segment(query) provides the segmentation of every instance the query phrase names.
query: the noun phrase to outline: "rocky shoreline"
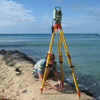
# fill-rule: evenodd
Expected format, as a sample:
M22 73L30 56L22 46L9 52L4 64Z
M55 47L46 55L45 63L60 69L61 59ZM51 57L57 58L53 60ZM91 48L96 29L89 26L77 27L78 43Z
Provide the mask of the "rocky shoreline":
M65 84L63 88L63 89L57 91L52 89L48 91L43 91L43 94L41 94L39 89L40 83L38 79L33 78L32 73L33 67L35 63L33 59L25 54L18 51L10 51L0 50L0 99L3 98L5 98L7 100L41 100L55 100L53 99L62 100L79 100L79 99L75 90L66 83ZM81 100L97 100L92 97L89 96L84 93L81 92ZM48 80L51 84L55 84L56 86L56 82L52 80Z

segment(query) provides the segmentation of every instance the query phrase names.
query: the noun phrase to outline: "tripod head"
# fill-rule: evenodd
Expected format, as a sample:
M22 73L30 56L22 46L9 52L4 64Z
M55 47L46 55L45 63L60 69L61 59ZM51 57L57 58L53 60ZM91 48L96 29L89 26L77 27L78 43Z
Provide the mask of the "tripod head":
M53 15L53 19L56 23L60 23L62 19L62 15L61 8L57 6L54 8ZM57 8L58 8L58 9L57 10Z

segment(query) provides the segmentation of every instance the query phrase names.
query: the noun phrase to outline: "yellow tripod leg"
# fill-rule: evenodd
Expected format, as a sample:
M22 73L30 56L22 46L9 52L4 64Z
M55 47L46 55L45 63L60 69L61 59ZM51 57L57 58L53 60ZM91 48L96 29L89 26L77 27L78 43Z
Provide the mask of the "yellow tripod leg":
M78 86L74 72L72 62L71 63L71 58L69 53L66 41L64 35L63 30L60 30L61 34L62 41L64 46L65 51L68 61L69 65L71 69L72 74L74 81L77 92L77 93L80 99L80 94Z
M56 29L57 36L57 40L58 50L58 56L59 54L59 40L58 33L58 29Z
M62 85L64 85L63 74L63 70L62 65L63 61L62 58L62 54L63 53L59 52L59 61L60 65L61 75Z
M63 63L63 60L62 60L62 45L61 45L61 37L60 37L60 51L59 51L59 38L58 38L58 29L56 29L56 33L57 33L58 56L59 56L60 70L61 70L61 80L62 80L62 85L64 85L64 80L63 80L63 69L62 69L62 63ZM61 52L60 52L61 51Z
M50 56L52 46L53 42L54 35L55 31L55 28L52 34L50 45L48 53L48 56L46 62L46 66L43 79L42 84L41 93L42 95L44 83L45 82L46 74L48 66L48 64Z
M59 28L60 38L60 48L61 52L59 52L59 60L61 72L61 75L62 85L64 85L63 73L63 69L62 65L63 61L62 56L62 49L61 36L61 32Z

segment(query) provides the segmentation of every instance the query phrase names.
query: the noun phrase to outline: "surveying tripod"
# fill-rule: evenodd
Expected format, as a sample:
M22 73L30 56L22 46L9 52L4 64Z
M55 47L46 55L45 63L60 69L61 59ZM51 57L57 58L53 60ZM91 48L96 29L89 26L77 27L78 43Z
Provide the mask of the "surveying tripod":
M63 64L62 53L62 44L63 42L64 49L67 57L68 63L71 69L72 74L74 81L77 92L77 93L80 99L80 94L77 83L74 72L73 68L74 66L72 64L71 58L69 53L67 45L64 34L62 29L61 22L59 24L59 18L58 21L56 19L57 23L56 21L52 31L52 35L49 48L48 55L46 63L45 71L42 83L41 93L42 95L44 83L45 82L45 78L48 66L48 64L49 60L52 47L54 37L55 31L56 28L57 39L58 53L60 66L61 72L61 77L62 85L64 85L63 73L62 62ZM58 29L59 31L59 37L58 34ZM61 14L61 13L62 12L58 13ZM61 11L60 9L59 11ZM61 21L61 18L60 19Z

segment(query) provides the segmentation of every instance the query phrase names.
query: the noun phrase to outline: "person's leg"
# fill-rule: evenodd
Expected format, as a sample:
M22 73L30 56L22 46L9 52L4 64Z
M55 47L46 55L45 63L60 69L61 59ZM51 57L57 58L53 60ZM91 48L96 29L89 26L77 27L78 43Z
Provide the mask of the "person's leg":
M56 80L54 76L54 74L53 70L50 70L50 71L47 78L46 79L46 80L51 79ZM35 72L34 77L35 78L39 79L39 77L38 72ZM44 90L50 90L50 88L47 88L44 84L43 89ZM58 72L59 77L62 75L60 74L62 73ZM42 82L41 85L42 87ZM41 90L41 87L40 88Z
M34 72L36 73L33 73L34 78L35 78L39 79L38 72Z
M52 70L50 70L49 74L47 79L51 79L56 80L54 76L54 71ZM60 77L61 80L61 72L57 72L59 77Z
M60 79L61 79L61 72L57 72Z
M35 76L33 77L39 79L39 77L38 72L35 72L33 76ZM43 89L44 90L49 90L51 89L47 88L44 84ZM41 84L42 86L42 83ZM41 87L40 88L41 90Z
M55 80L54 74L53 70L50 70L49 74L46 80L51 79ZM38 72L35 72L33 76L35 76L33 77L39 79ZM58 75L61 79L61 72L58 72Z

